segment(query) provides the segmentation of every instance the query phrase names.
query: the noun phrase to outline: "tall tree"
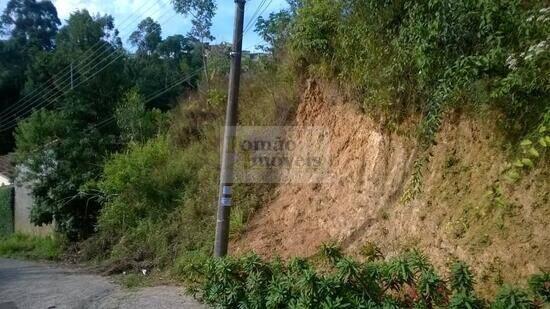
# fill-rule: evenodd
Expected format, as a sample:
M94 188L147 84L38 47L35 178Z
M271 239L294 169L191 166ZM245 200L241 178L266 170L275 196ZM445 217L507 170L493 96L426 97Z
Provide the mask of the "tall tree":
M176 11L186 16L190 15L193 17L192 22L192 29L188 34L198 39L201 43L203 58L203 63L205 78L208 86L208 63L205 48L205 43L214 40L214 38L211 33L212 21L217 7L214 0L171 0Z
M152 18L148 17L138 24L138 29L130 35L129 40L132 45L137 48L137 55L150 55L155 52L158 46L162 40L161 34L162 30L160 24L155 21Z
M14 38L25 44L30 43L39 48L47 50L51 50L54 45L54 38L61 23L57 15L57 11L54 5L49 1L44 1L38 2L35 0L10 0L0 19L0 24L4 32L10 35Z
M109 153L117 149L116 137L118 132L115 122L108 122L114 115L114 108L128 87L128 83L124 73L125 53L119 49L114 36L113 18L109 16L91 16L86 10L74 12L69 18L57 37L56 51L47 55L28 72L30 81L37 76L48 76L48 72L56 72L59 66L64 67L78 56L82 56L91 47L95 47L97 59L90 59L90 66L82 66L75 69L75 78L78 86L71 90L62 82L53 83L58 95L54 102L57 109L38 111L20 124L16 132L17 152L18 161L27 166L27 172L35 202L32 211L32 219L35 224L42 224L56 222L58 230L73 239L81 239L90 235L93 231L101 205L86 188L87 184L95 181L100 174L102 163Z
M261 16L259 16L254 30L269 44L266 46L260 46L263 50L271 52L275 55L276 50L279 50L283 47L289 36L289 30L292 19L292 14L290 10L280 10L282 11L270 13L269 17L265 19Z
M13 135L13 127L15 120L13 113L13 104L18 103L19 99L27 93L23 91L25 80L25 72L32 63L36 54L45 51L50 51L55 47L54 38L60 24L55 7L50 1L38 2L34 0L9 0L0 18L0 30L6 39L0 42L0 94L0 110L2 127L0 127L0 154L12 151L14 146ZM10 107L10 112L6 111Z

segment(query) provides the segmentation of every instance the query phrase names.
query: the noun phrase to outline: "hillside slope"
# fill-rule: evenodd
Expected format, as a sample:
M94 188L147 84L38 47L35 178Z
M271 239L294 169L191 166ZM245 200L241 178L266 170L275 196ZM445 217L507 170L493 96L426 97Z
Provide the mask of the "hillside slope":
M258 211L251 220L246 231L233 244L238 252L254 251L264 256L312 256L323 242L337 241L351 254L358 254L365 245L377 245L385 257L393 256L406 248L420 248L441 269L456 257L471 264L486 291L503 282L516 282L538 271L548 271L550 266L550 236L549 172L544 162L514 185L502 180L502 171L509 158L503 150L503 141L494 122L487 122L488 117L472 117L458 111L446 116L437 138L437 143L430 149L431 157L423 172L423 191L414 201L403 204L400 200L412 171L418 150L414 136L414 126L401 125L397 133L382 129L379 123L358 110L354 103L334 87L310 81L298 109L294 125L327 127L331 133L329 152L332 181L319 184L280 184L271 202ZM307 151L314 139L303 136L294 152Z

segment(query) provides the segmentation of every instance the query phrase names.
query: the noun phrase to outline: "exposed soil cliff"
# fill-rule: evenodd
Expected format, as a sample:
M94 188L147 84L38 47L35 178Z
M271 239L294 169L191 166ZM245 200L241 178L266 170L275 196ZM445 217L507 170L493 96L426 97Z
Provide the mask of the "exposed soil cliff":
M310 82L304 94L296 115L295 126L322 126L332 132L328 151L330 160L329 172L333 177L331 182L312 184L280 184L271 202L255 214L243 235L232 244L238 252L252 250L264 256L279 255L283 257L312 255L323 242L338 241L350 254L357 254L365 244L375 243L385 256L392 256L407 248L418 248L428 255L437 267L442 267L455 258L463 259L472 266L485 290L490 293L496 285L502 282L516 282L535 272L550 270L550 231L549 172L545 162L540 162L539 167L513 185L502 180L502 168L510 159L502 149L503 141L495 124L462 113L454 112L446 116L437 138L437 142L430 150L430 160L423 172L423 191L414 201L404 204L400 200L409 178L418 152L413 128L403 129L407 125L401 125L400 133L390 132L359 110L333 87ZM303 151L314 144L314 140L304 135L295 151Z

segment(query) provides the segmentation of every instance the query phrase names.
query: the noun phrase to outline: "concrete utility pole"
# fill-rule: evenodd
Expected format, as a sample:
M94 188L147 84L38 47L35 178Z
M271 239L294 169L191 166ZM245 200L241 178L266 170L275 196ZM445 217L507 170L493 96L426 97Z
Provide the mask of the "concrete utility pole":
M222 257L226 255L228 250L229 228L230 213L232 202L233 168L235 152L234 140L238 116L238 100L240 84L241 63L244 13L245 4L246 0L235 0L235 5L236 9L232 49L231 56L231 63L228 100L227 104L225 128L223 143L219 192L217 220L216 229L214 255L216 257Z

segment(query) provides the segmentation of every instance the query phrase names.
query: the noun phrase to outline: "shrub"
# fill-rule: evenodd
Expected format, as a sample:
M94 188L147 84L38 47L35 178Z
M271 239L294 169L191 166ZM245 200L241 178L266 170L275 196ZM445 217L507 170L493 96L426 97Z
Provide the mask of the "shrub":
M447 281L440 277L424 256L418 252L412 251L387 261L361 263L342 255L336 245L325 245L320 255L324 255L331 267L322 269L316 264L297 258L285 263L280 260L265 261L253 254L237 258L210 259L205 263L203 259L195 267L196 275L192 286L197 294L201 296L206 303L221 308L431 308L435 307L464 308L486 308L487 304L478 298L473 290L466 290L474 280L451 279L450 288L459 287L449 300L448 296ZM523 308L532 304L532 300L523 292L505 287L492 306L496 308ZM453 266L452 275L460 277L459 273L466 273L468 268L463 262Z
M532 308L534 302L528 297L527 293L519 289L508 286L504 286L500 291L496 297L494 302L491 307L497 309L514 308L523 309Z
M535 295L542 301L547 303L550 302L550 273L545 273L533 275L528 282L530 288Z
M474 280L473 275L470 269L467 264L461 261L457 261L452 265L451 270L451 279L450 284L453 291L470 293L473 292L474 284Z
M177 206L178 200L184 195L186 185L193 177L191 173L193 166L189 165L190 160L186 160L182 152L170 146L166 138L160 137L149 141L143 145L136 144L132 146L124 153L115 155L105 164L103 177L97 185L105 197L107 202L103 209L99 222L99 228L117 234L123 233L129 228L137 227L140 220L147 219L159 220L166 216L169 212ZM174 160L177 156L180 160Z

